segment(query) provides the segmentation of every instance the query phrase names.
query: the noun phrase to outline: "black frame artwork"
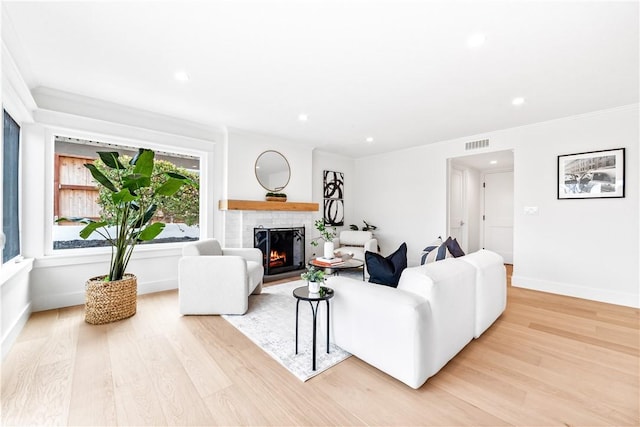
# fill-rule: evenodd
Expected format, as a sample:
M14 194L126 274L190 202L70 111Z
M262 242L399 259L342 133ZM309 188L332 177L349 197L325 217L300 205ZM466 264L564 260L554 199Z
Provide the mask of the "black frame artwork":
M325 225L334 226L340 226L344 225L344 173L340 172L324 170L323 173L323 197L324 201L323 212L323 218Z
M612 149L564 155L558 155L557 176L557 199L563 199L622 198L626 196L624 183L625 175L625 148Z

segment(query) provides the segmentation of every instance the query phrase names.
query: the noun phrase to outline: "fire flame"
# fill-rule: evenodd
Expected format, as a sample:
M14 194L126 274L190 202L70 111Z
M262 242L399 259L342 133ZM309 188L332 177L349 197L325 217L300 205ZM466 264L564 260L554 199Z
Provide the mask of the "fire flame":
M285 265L287 260L286 257L286 252L279 252L275 250L271 250L270 253L269 265L270 267L281 266Z

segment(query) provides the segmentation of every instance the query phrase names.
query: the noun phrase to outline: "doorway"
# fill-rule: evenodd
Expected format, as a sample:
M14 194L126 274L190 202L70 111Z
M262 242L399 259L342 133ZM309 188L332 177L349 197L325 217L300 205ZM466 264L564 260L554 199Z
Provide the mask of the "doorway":
M514 166L512 150L501 151L451 158L448 163L448 211L447 230L450 236L457 238L465 252L473 252L484 248L500 254L508 264L513 264L513 178Z

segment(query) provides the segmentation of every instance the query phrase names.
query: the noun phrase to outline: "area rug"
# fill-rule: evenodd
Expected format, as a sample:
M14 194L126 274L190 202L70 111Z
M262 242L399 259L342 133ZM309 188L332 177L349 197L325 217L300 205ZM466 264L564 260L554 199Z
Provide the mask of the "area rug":
M312 370L312 331L313 319L311 307L307 301L300 301L299 309L298 354L295 354L295 331L296 299L292 293L294 288L307 285L302 280L278 285L264 287L260 295L253 295L249 297L249 307L246 315L223 315L222 317L230 323L272 357L302 381L306 381L349 357L350 354L331 343L330 352L326 354L326 302L320 302L320 310L317 318L316 371Z

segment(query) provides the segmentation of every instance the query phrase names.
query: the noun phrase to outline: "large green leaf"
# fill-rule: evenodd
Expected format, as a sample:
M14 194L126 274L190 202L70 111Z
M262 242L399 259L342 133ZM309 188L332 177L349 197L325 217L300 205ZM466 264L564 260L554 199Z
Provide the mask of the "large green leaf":
M112 199L115 204L118 205L122 203L127 203L136 200L137 198L136 196L132 195L128 188L124 188L124 189L116 193L112 193Z
M178 179L182 181L184 183L183 184L192 186L198 189L199 189L199 183L181 174L173 172L166 172L166 175L172 178Z
M108 189L113 192L118 192L118 190L112 182L99 170L92 164L84 164L85 167L89 169L94 179Z
M119 152L98 152L98 154L103 163L108 167L114 169L126 169L119 161Z
M170 178L174 178L179 179L185 181L189 179L183 175L179 174L175 172L166 172L166 175L170 177Z
M144 241L152 240L160 234L164 228L166 224L157 222L150 225L140 232L138 239Z
M153 172L154 162L154 151L147 149L139 149L138 154L131 160L131 164L135 166L134 169L134 173L142 175L150 178Z
M184 183L184 181L177 179L173 178L169 178L166 182L156 189L156 194L166 196L170 196L176 193Z
M82 239L86 239L97 229L106 226L108 223L104 221L100 222L91 222L81 230L79 234Z
M136 228L140 228L142 227L151 220L157 209L157 205L153 203L147 210L144 215L137 220L132 227Z
M135 194L135 191L141 188L145 188L151 186L151 181L150 177L142 174L135 173L123 177L123 187L128 189Z

